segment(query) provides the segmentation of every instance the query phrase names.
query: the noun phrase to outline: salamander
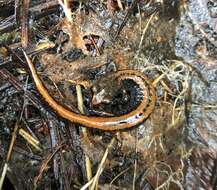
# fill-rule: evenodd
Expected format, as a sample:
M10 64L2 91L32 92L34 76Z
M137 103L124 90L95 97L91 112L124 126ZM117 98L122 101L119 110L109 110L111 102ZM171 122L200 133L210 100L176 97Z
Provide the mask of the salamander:
M132 111L126 114L118 116L107 117L87 116L81 114L75 113L59 104L49 93L43 84L33 64L30 59L24 51L25 57L33 79L35 84L38 91L51 108L57 112L61 117L66 119L72 122L80 124L90 128L94 128L109 131L124 129L132 127L138 124L147 119L149 115L153 112L155 106L156 100L156 94L155 89L144 74L136 70L123 70L112 73L113 77L120 81L125 80L132 80L138 85L141 90L143 94L143 98L137 107Z

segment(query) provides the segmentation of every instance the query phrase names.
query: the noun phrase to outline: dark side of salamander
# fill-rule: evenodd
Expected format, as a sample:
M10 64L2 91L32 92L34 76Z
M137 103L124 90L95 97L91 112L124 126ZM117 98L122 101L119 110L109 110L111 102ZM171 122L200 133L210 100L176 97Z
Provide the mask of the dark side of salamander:
M136 109L144 98L144 95L143 90L145 90L138 85L136 81L132 80L132 78L128 78L127 75L126 75L119 80L117 76L113 73L114 74L110 74L110 76L106 76L96 82L92 89L93 91L93 96L91 105L92 105L91 109L96 110L100 113L100 111L103 113L108 113L107 116L109 116L113 115L118 116L126 114ZM145 84L144 81L143 84Z

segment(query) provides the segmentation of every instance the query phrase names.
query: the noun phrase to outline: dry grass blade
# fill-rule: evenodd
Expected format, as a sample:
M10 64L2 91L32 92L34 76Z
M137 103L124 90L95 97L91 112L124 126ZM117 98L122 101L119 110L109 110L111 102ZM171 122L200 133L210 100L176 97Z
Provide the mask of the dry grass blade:
M30 144L37 150L39 151L43 151L42 150L39 145L40 144L38 140L37 140L24 130L22 129L19 130L19 135L20 135Z
M16 124L14 129L12 137L9 148L7 155L6 161L7 163L10 159L13 147L16 140L17 135L17 131L19 127L19 126L20 125Z
M19 127L18 123L16 123L12 136L12 137L9 148L6 159L6 163L4 165L0 181L0 190L2 189L3 184L7 171L8 167L8 163L11 157L12 152L14 144L15 144L16 139L17 135L17 131Z
M114 40L117 39L118 35L120 34L126 23L129 18L129 17L131 14L133 10L139 1L140 0L134 0L131 4L130 8L126 11L128 12L126 13L124 18L122 22L118 28L114 36Z
M164 81L165 80L161 80L160 82L163 88L170 93L172 93L172 91Z
M123 12L123 6L121 0L117 0L118 6Z
M128 168L127 168L121 172L113 179L112 180L109 185L110 189L112 186L112 185L114 182L115 181L122 175L127 172L130 168L129 166Z
M81 190L85 190L86 189L91 185L91 186L90 190L98 189L97 187L98 181L100 176L103 171L105 162L109 152L110 152L111 147L112 148L115 141L115 137L114 136L106 149L99 165L98 166L97 172L96 173L94 177L90 180L89 181L89 182L82 187Z
M152 82L152 85L156 87L158 83L159 82L165 77L165 73L162 74L158 77Z
M111 141L106 149L106 150L98 167L97 172L94 178L91 188L90 188L91 190L98 189L97 187L98 181L100 176L103 171L105 162L109 152L111 148L112 148L115 141L115 140L114 136Z
M0 180L0 190L2 190L3 185L6 174L7 173L8 165L9 164L5 163L3 169Z
M77 100L78 102L78 108L81 113L84 114L83 105L83 99L81 90L81 86L80 85L76 85ZM92 177L92 167L91 162L88 156L86 154L85 156L85 166L86 170L87 180L90 181ZM88 130L84 127L82 127L82 133L84 138L88 138L87 131Z
M136 180L137 166L137 161L136 159L134 163L134 167L133 182L133 188L131 189L135 190ZM137 146L138 138L138 130L136 130L135 146L135 154L139 153L138 152Z
M155 15L155 13L153 13L148 20L147 23L144 28L142 34L138 49L138 51L137 55L138 55L141 49L142 44L147 30L151 22Z

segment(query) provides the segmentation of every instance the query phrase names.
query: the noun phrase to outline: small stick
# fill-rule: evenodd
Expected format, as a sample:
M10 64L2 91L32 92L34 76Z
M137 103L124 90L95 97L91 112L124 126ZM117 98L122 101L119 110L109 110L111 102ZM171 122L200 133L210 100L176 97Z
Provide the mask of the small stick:
M137 167L138 162L137 164L137 159L135 159L134 166L133 182L133 184L132 189L135 190L136 181ZM136 128L135 146L135 153L137 154L138 153L138 149L137 145L138 141L138 131Z
M95 41L91 35L90 34L90 39L94 46L99 57L101 55L101 51L100 50L95 42Z
M37 140L24 130L22 129L19 130L19 135L20 135L30 144L36 149L39 151L43 151L42 150L39 146L40 142Z
M83 103L83 98L81 90L81 86L80 85L76 85L77 98L78 102L78 108L81 113L84 114ZM85 156L85 164L87 179L87 181L90 181L92 177L92 165L90 160L88 156L86 154ZM88 138L87 129L84 127L82 127L82 133L84 138Z
M16 140L17 135L17 131L19 127L18 122L17 122L14 129L12 136L12 137L9 148L6 159L6 161L3 168L2 174L0 180L0 190L2 190L4 180L7 173L8 165L8 163L11 157L13 148Z
M29 42L28 35L28 20L29 4L29 0L24 0L24 3L23 8L24 6L22 13L21 31L21 39L22 47L25 48L28 46L28 40Z
M116 40L118 36L124 27L126 23L134 8L140 0L134 0L131 5L126 14L125 15L124 19L119 27L116 32L114 38L114 40Z

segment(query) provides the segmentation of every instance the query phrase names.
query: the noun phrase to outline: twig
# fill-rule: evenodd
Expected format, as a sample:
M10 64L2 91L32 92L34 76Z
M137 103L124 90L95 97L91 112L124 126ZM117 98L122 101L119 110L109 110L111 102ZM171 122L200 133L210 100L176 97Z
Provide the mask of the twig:
M47 167L48 164L52 158L58 151L63 145L64 144L60 144L60 145L56 147L55 151L54 151L50 154L48 156L45 160L45 161L41 166L39 173L39 175L35 177L34 182L34 189L38 188L37 187L37 184L40 179L41 178L43 173Z
M42 3L33 7L30 8L29 11L34 18L38 19L52 13L56 12L59 6L59 4L57 0L53 0L53 1ZM9 31L13 30L18 27L18 23L16 21L18 17L17 13L16 11L16 15L12 15L8 17L2 21L0 23L0 34L7 32L11 32Z
M42 150L39 146L40 142L37 140L24 130L22 129L19 130L19 135L20 135L30 144L36 149L39 151L43 151Z
M116 40L118 36L124 27L129 17L132 13L133 10L137 4L140 0L134 0L131 5L129 9L128 9L126 14L125 15L124 19L121 24L118 28L113 38L115 40Z
M29 4L29 0L24 0L22 15L21 28L21 39L22 47L25 48L28 46L28 20Z
M15 21L15 16L13 15L11 16L10 16L6 18L2 21L0 23L0 34L2 34L10 31L17 27L17 25Z
M22 83L21 83L10 73L5 69L1 69L0 72L0 77L2 80L6 80L10 83L19 91L25 91ZM42 112L42 113L47 114L47 113L41 103L39 99L34 96L31 92L27 91L26 90L25 95L25 96L32 102L34 106Z
M102 55L101 54L101 51L100 50L95 42L95 41L91 35L90 34L90 39L94 46L96 50L98 56Z

